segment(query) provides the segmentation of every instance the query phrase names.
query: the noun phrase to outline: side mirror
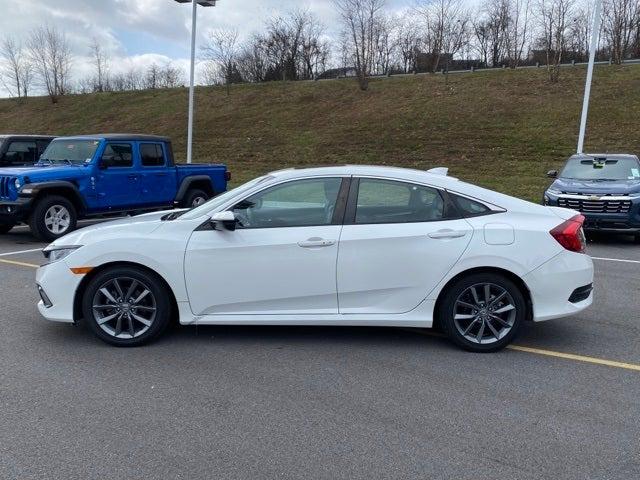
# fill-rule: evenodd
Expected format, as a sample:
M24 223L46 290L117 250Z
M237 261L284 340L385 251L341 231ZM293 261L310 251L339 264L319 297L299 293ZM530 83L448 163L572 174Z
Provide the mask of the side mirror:
M558 171L556 170L551 170L546 173L547 177L556 179L558 175Z
M236 228L237 220L234 213L230 211L215 212L211 218L212 222L216 228L220 225L227 230L234 231Z

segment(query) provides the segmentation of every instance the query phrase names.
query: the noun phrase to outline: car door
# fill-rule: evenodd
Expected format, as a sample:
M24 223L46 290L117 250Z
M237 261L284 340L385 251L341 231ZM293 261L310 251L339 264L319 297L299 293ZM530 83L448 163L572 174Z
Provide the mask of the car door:
M104 210L119 210L137 204L139 185L139 178L134 164L133 145L129 142L107 142L100 159L96 182L96 188L99 207Z
M167 157L162 143L145 143L138 144L141 165L140 172L140 194L139 201L141 205L170 205L174 199L176 191L176 174L174 168L169 168L167 164Z
M431 187L402 181L372 178L353 179L339 248L337 278L339 306L340 314L399 314L408 312L418 306L427 295L456 263L470 242L473 229L467 221L455 218L445 193Z
M185 257L185 276L192 312L197 315L232 315L236 314L273 315L337 314L336 260L349 179L338 177L323 177L294 180L270 187L239 202L232 209L238 221L236 231L204 229L195 230L189 242Z

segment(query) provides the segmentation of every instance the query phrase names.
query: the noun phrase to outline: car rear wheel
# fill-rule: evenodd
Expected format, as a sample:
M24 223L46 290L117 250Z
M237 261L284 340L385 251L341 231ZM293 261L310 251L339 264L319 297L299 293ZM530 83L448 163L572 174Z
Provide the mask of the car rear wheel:
M39 239L51 242L69 233L75 229L77 224L77 213L75 207L67 198L55 195L46 197L38 201L30 217L29 223L32 234Z
M468 350L476 352L490 352L502 349L514 339L527 315L527 304L521 291L514 283L503 275L491 273L476 273L460 279L448 289L442 301L439 321L448 337L456 344Z
M10 232L13 228L16 225L10 224L0 224L0 234L6 234Z
M197 207L203 204L209 200L209 195L202 190L196 189L188 191L186 195L183 204L184 207L190 208Z
M142 345L155 339L164 331L169 323L172 310L167 287L156 275L135 267L116 267L103 271L91 280L84 293L83 302L83 313L85 321L96 336L106 342L119 347L130 347Z

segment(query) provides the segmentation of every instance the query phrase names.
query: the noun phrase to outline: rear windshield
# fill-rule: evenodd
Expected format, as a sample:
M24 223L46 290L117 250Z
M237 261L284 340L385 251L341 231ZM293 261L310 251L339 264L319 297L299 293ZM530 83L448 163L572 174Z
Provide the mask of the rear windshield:
M40 162L62 164L81 164L90 162L94 155L96 150L100 144L100 140L53 140L46 149L41 156Z
M564 178L583 180L632 180L636 179L640 180L640 162L634 158L626 158L622 159L569 159L560 176Z

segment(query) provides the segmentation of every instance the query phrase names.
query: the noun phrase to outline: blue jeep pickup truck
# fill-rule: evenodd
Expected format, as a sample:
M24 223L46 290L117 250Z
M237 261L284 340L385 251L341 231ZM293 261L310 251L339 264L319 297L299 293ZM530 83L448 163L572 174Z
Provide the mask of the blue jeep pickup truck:
M178 207L190 207L200 205L212 197L226 190L230 177L225 165L178 165L174 163L171 142L167 137L144 135L111 134L57 138L51 142L34 166L22 168L0 168L0 233L8 233L17 223L26 222L37 239L52 241L74 230L78 219L94 216L135 213L143 211Z
M553 170L546 175L555 180L545 192L543 200L544 204L569 208L580 211L585 217L584 230L632 234L637 242L640 242L640 162L637 156L625 154L576 154L569 158L561 172Z

